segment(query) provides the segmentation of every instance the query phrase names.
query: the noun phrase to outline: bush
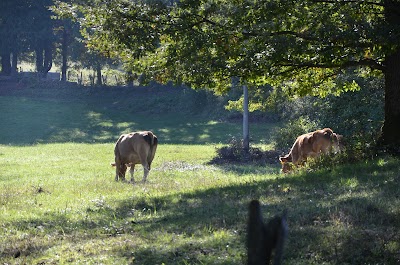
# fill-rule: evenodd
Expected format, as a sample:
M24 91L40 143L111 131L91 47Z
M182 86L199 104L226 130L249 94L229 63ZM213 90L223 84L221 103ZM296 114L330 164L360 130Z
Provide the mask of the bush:
M277 97L276 102L281 112L279 115L284 120L290 120L281 129L276 131L274 138L277 150L288 150L293 143L297 136L307 132L328 127L337 133L343 135L346 144L346 148L350 161L357 160L362 160L373 157L377 154L377 141L384 118L384 97L383 80L380 78L365 78L349 76L350 79L354 78L360 86L360 90L358 91L344 93L339 96L331 95L325 98L307 97L292 99L282 97Z
M211 164L220 164L236 162L237 163L242 163L240 162L248 163L250 162L260 164L275 164L278 160L279 152L275 151L263 151L259 148L254 147L250 147L248 152L245 151L243 147L243 141L234 137L230 141L228 145L217 149L217 154L215 158L211 162Z

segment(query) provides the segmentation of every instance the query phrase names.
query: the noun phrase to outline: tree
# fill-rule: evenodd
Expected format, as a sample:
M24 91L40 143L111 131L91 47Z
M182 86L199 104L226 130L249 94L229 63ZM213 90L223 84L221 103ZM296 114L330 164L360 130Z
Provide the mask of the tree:
M55 37L53 30L56 21L52 19L52 14L49 8L53 3L52 0L42 0L40 1L34 1L29 7L27 11L29 15L30 23L30 28L31 32L29 40L32 50L34 50L36 55L36 71L45 77L52 67L53 61L53 57Z
M400 69L397 64L400 60L399 40L400 36L400 2L396 0L349 1L345 0L310 0L306 1L286 0L238 0L196 1L184 0L174 3L140 0L132 2L120 0L110 0L98 5L86 6L82 8L85 19L81 21L91 47L122 57L135 70L160 81L174 80L179 83L183 82L197 88L209 87L221 92L226 91L229 87L231 77L239 77L242 84L259 85L281 85L292 94L325 96L329 94L338 94L359 88L355 82L346 80L343 76L350 72L356 72L361 75L383 75L385 79L385 119L382 129L381 144L394 146L398 149L400 142L398 135L400 128L400 107L397 103L400 99ZM141 64L138 58L146 59L147 64Z
M15 72L17 68L17 56L23 51L27 49L27 44L26 40L27 36L27 32L25 29L27 26L26 12L24 11L28 8L28 4L26 0L3 0L0 5L0 50L2 59L1 61L3 74L9 75Z
M48 7L53 4L52 0L2 0L0 7L0 49L2 56L2 69L5 74L9 74L16 69L17 57L20 53L34 51L36 52L36 64L38 72L45 74L49 71L52 65L54 47L53 44L55 40L53 32L53 24L54 20L51 19L51 12ZM11 53L12 55L12 66L11 63Z

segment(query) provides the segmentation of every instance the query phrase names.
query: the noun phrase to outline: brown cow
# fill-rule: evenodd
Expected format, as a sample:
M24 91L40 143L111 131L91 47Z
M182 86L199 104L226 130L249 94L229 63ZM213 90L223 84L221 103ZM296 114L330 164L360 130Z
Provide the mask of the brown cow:
M335 133L329 128L326 128L298 136L290 151L287 155L279 157L279 159L282 165L282 172L286 173L290 171L292 167L287 163L292 162L294 166L298 166L306 161L308 157L316 157L322 154L326 154L332 151L332 148L336 152L340 151L340 143L342 136Z
M131 182L135 181L133 176L135 164L142 164L144 171L144 175L142 181L146 182L147 177L151 167L151 164L154 158L157 147L158 141L156 136L150 131L144 131L140 132L134 132L127 134L121 135L115 145L114 154L115 152L115 165L113 162L112 165L116 167L116 175L115 179L116 181L120 180L125 181L125 174L128 166L130 166Z

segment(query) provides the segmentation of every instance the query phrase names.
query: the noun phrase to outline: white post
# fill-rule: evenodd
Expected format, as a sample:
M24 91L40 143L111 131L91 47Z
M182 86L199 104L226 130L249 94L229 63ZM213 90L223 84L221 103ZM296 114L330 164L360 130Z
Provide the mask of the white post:
M248 93L248 89L247 85L243 85L243 97L244 95L243 104L243 147L245 152L248 152L249 150L249 111L248 107L249 103Z

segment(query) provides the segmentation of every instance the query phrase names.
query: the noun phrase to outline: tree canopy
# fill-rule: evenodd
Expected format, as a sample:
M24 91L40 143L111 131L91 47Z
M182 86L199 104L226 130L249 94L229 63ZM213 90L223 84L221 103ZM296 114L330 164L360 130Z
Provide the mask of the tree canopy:
M0 48L2 55L2 64L4 73L9 74L11 66L9 65L11 52L15 58L20 52L31 51L36 51L37 59L36 63L39 72L46 72L51 68L52 60L52 45L55 39L53 32L54 20L51 19L51 12L48 7L54 3L50 0L42 0L38 1L24 0L3 0L0 5Z
M385 121L383 128L383 139L385 143L400 143L396 133L400 128L400 108L395 104L400 98L399 86L395 78L400 70L395 64L400 54L398 46L399 41L400 3L395 0L350 1L346 0L310 0L306 1L284 0L234 0L170 1L140 0L134 1L118 0L100 1L94 0L95 4L82 6L83 17L80 22L92 47L112 56L119 56L135 71L160 81L172 80L179 83L185 83L195 87L208 87L222 92L229 88L232 77L239 77L242 83L281 85L293 94L324 96L331 93L335 94L359 88L355 82L346 78L346 72L356 72L361 75L383 74L386 80Z

